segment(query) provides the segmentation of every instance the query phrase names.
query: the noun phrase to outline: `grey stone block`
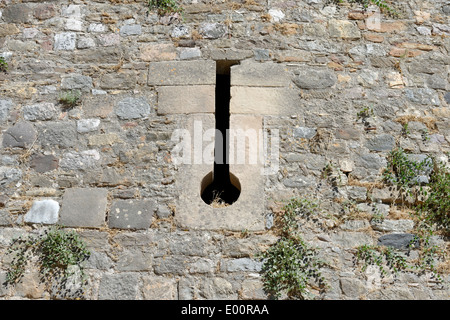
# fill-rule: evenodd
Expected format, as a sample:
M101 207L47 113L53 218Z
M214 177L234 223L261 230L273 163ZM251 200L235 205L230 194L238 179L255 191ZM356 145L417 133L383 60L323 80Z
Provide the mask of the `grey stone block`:
M30 167L36 171L42 173L42 172L46 172L54 170L58 168L58 158L57 158L52 155L35 155L30 162Z
M406 233L391 233L393 234L388 234L381 236L378 240L378 244L381 245L388 246L392 247L396 249L405 250L409 249L411 245L414 247L418 247L419 243L419 242L416 236L412 234Z
M58 202L54 200L48 199L46 200L34 201L30 209L24 217L24 221L28 223L47 224L53 224L57 223L59 211L60 207Z
M52 148L55 146L66 148L75 146L78 142L77 138L77 134L75 122L69 121L50 121L38 125L40 134L39 139L40 143L45 146L51 146Z
M61 89L70 90L79 90L83 92L90 92L90 91L93 87L92 78L88 76L86 76L79 74L72 74L70 75L62 78L61 83Z
M228 30L226 25L218 23L202 23L200 26L199 31L202 36L207 39L215 39L220 38L226 35Z
M148 85L154 86L177 85L215 85L216 75L216 65L214 61L208 60L197 60L193 61L182 61L160 62L151 62L149 68L148 81Z
M120 100L116 107L116 115L121 119L136 119L143 118L149 115L151 111L151 107L143 97L133 98L135 97L130 97Z
M152 223L153 215L156 205L156 203L152 200L139 200L134 199L130 200L117 200L113 202L108 217L108 224L110 228L131 229L148 229Z
M72 32L65 32L63 33L55 34L54 45L54 50L57 51L71 51L75 49L76 45L76 33Z
M119 32L121 36L126 37L126 36L139 35L142 33L142 29L141 25L135 24L131 24L129 25L125 25L121 27Z
M415 88L413 89L406 89L405 92L406 97L412 102L413 102L424 105L440 105L439 98L439 97L436 91L432 89L428 88Z
M0 99L0 123L1 123L7 120L9 115L9 111L13 108L13 104L11 100L9 99Z
M387 134L383 134L381 135L376 136L373 138L368 140L365 145L369 150L374 151L388 151L392 150L395 146L395 138L391 135Z
M18 122L12 127L6 130L3 136L3 147L15 147L24 148L28 147L32 145L36 139L37 135L36 131L31 123L27 122Z
M337 79L336 75L332 72L325 69L320 69L304 68L299 70L293 82L299 87L303 89L322 89L326 88L331 87L336 83Z
M139 283L138 274L128 273L122 273L118 274L104 274L100 282L98 298L100 300L133 300L137 299Z
M12 23L18 23L16 24L25 23L30 23L32 20L32 10L29 5L23 4L12 4L14 5L9 5L4 8L2 13L2 17L5 22Z
M40 103L32 105L25 106L23 107L23 111L24 119L27 120L31 121L40 120L50 120L55 118L58 114L58 110L53 103L47 103L43 102L45 103Z
M281 87L288 86L291 81L286 69L282 65L270 62L261 63L249 61L231 67L231 86L251 86L274 87Z
M85 188L75 188L71 189L67 189L64 194L63 199L60 216L60 224L64 226L73 227L91 227L96 228L103 227L105 223L107 200L107 190L103 189Z

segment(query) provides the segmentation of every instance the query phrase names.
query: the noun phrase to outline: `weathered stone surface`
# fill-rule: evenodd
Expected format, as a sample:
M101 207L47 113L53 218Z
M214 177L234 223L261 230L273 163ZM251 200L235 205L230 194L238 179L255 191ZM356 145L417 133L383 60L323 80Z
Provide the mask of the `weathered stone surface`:
M103 227L105 223L107 200L107 195L108 193L106 189L80 188L66 189L63 197L59 224L70 227L87 227L98 228Z
M197 59L201 57L202 55L201 49L196 47L194 48L183 48L179 49L179 56L180 60L186 60Z
M100 86L103 89L118 89L122 90L133 89L136 85L136 81L137 81L135 73L125 72L120 72L116 73L111 74L111 73L103 75L101 79Z
M408 233L391 233L393 234L388 234L381 236L378 240L378 244L392 247L396 249L402 250L406 250L412 247L415 247L419 245L418 239L417 239L415 235Z
M108 224L110 228L129 229L148 229L152 221L154 212L156 208L155 202L151 200L141 200L134 199L130 200L117 200L113 202L108 217Z
M121 36L125 37L130 36L139 35L142 33L142 29L141 25L135 24L131 24L129 25L125 25L121 27L119 31Z
M361 38L361 34L359 29L358 28L353 22L345 20L330 20L328 24L328 28L330 35L330 37L335 38L351 39L352 40Z
M35 7L34 8L33 12L34 16L35 17L40 20L45 20L54 17L56 13L56 8L53 4L45 3L44 4L40 4Z
M124 120L144 118L149 116L151 111L151 107L144 97L129 97L123 99L118 102L115 109L115 113L119 118Z
M12 24L2 24L2 28L0 28L0 37L5 37L5 36L18 34L20 31L20 30L15 24L11 23Z
M2 166L0 166L0 187L9 187L11 184L16 182L22 178L22 171L19 169Z
M54 200L49 199L47 200L34 201L32 206L30 210L26 214L24 217L24 221L28 223L47 224L53 224L57 223L59 216L58 217L60 207L58 202Z
M3 9L2 16L4 21L8 23L18 23L16 24L25 23L30 23L32 20L32 10L30 6L26 4L13 4L7 6Z
M151 62L149 68L148 81L148 85L154 86L177 85L215 85L216 71L216 65L214 61L205 60L203 61L185 61L163 62Z
M203 85L201 86L163 86L157 88L158 98L158 114L178 114L201 113L214 113L215 109L215 87L211 85Z
M51 171L57 169L59 160L55 156L51 155L34 155L30 162L30 167L36 171L37 172L41 173Z
M99 290L98 299L103 300L134 300L137 298L139 285L139 275L134 273L120 273L118 274L106 274L101 278Z
M13 107L13 103L11 99L0 99L0 124L3 122L7 121L9 114L10 111Z
M386 134L381 134L383 135L378 135L373 138L368 140L366 144L366 146L369 150L374 151L388 151L392 150L395 146L395 139L392 135Z
M289 85L290 81L289 75L284 67L279 64L269 62L263 63L247 62L248 63L243 63L231 67L231 86L251 86L274 87L283 87ZM270 73L270 77L266 76Z
M372 222L372 227L376 230L387 232L399 233L411 231L414 227L414 221L410 220L401 219L399 220L395 220L383 219L383 221L381 222Z
M123 50L119 47L112 46L110 47L95 48L78 51L74 56L74 61L80 63L91 63L108 64L112 64L117 65L120 61L123 56Z
M433 89L427 88L418 88L414 89L405 89L405 94L408 99L412 102L413 102L424 105L440 105L439 98L437 94Z
M14 147L25 148L31 146L35 141L37 137L37 133L34 127L31 123L27 122L17 122L14 126L7 129L3 136L3 147Z
M12 226L14 221L14 219L8 211L3 209L0 209L0 226L4 227L7 226ZM2 291L0 287L0 296L2 296L1 293ZM0 274L0 282L1 280L1 272Z
M220 38L226 35L228 31L226 25L219 23L204 23L200 25L199 31L202 36L207 39L215 39Z
M317 129L316 128L302 127L297 127L293 129L293 134L294 138L298 138L309 139L313 138L316 134L317 133Z
M40 120L51 120L56 118L59 113L58 109L56 107L53 103L39 103L37 104L25 106L23 107L23 111L24 119L27 120L31 121Z
M87 150L79 152L69 152L64 154L60 162L60 167L65 170L69 170L86 169L97 167L99 165L100 155L97 150Z
M326 88L331 87L336 83L337 79L336 75L332 72L325 69L316 69L304 68L299 70L293 82L299 87L303 89L322 89Z
M159 275L170 274L183 275L187 272L188 268L188 258L183 256L177 255L172 255L165 258L156 258L154 262L154 270L155 274Z
M246 271L257 272L261 271L262 265L264 263L248 258L240 258L238 259L228 260L221 264L221 268L223 271L230 272L239 272Z
M178 299L178 285L175 279L163 277L149 276L143 277L143 298L146 300L174 300Z
M117 134L115 133L110 133L106 134L94 135L88 137L88 145L91 146L112 145L121 142L121 141Z
M169 44L151 44L143 46L140 50L140 58L144 61L166 61L175 60L177 56L176 47L171 43Z
M67 32L63 33L55 34L54 45L54 50L57 51L71 51L75 49L76 43L76 33L72 32Z
M288 115L295 114L301 110L301 99L297 91L289 88L277 87L248 87L236 86L231 88L230 112L236 114L283 115Z
M77 121L77 132L80 133L85 133L90 132L97 131L100 124L100 119L82 119Z
M77 135L75 123L71 121L67 122L50 121L40 124L38 126L40 133L39 138L40 144L53 147L57 145L63 148L71 147L77 144Z
M141 250L138 248L127 248L125 251L124 249L118 259L116 266L117 270L122 272L131 271L148 271L152 270L152 260L153 256L151 252L147 252L146 250Z
M92 78L88 76L86 76L79 74L71 74L71 75L63 77L61 80L61 89L70 90L79 90L83 92L90 92L93 87Z

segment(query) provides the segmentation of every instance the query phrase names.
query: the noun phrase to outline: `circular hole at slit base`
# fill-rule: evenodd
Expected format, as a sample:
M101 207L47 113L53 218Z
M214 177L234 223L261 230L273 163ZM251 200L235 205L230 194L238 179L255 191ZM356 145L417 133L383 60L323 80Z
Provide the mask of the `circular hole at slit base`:
M228 182L218 181L213 180L213 172L211 171L202 179L200 192L202 200L207 204L217 208L222 207L226 207L231 205L238 200L241 190L241 186L239 180L235 175L230 172L229 175L230 178Z

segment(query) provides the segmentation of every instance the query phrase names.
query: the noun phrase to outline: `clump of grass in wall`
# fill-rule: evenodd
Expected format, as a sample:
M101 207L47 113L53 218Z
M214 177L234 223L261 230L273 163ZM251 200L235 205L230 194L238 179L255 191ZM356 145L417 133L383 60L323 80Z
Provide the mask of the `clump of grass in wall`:
M164 15L174 13L180 13L183 11L182 6L181 8L176 0L148 0L148 6L150 10L155 10L157 11L159 15Z
M284 208L284 213L278 221L279 225L278 228L281 237L274 245L260 255L263 262L262 270L262 274L264 289L273 299L278 299L284 294L293 299L307 299L313 297L309 290L312 283L316 283L323 290L326 286L326 282L319 269L326 264L318 258L317 250L311 247L303 241L298 232L296 219L299 217L307 217L313 214L317 208L316 204L306 199L292 199Z
M357 4L362 5L365 11L369 6L371 4L376 5L381 11L386 13L392 16L399 16L399 13L390 5L389 5L387 1L383 0L327 0L327 3L341 4L344 3Z
M433 163L432 159L428 157L421 161L411 160L401 147L391 151L388 156L388 167L383 172L383 180L388 183L398 187L400 191L403 191L412 196L412 187L420 185L418 177L427 172Z
M71 91L66 91L61 93L58 100L65 108L69 109L74 107L80 103L81 99L81 92L77 90L69 90Z
M6 72L8 69L8 64L5 59L4 57L0 56L0 72Z
M7 254L12 254L13 258L6 276L6 284L16 284L22 279L28 267L29 263L36 260L37 265L41 276L40 281L48 286L52 291L54 295L63 298L71 298L78 299L82 297L84 292L84 288L87 283L87 278L84 272L83 263L90 257L90 253L85 244L74 231L67 231L59 227L51 227L41 234L35 235L24 235L13 240ZM70 282L71 277L76 277L71 280L77 282L77 285Z
M430 177L430 182L428 185L428 189L424 190L423 193L425 199L423 203L418 206L417 211L419 218L429 224L434 224L439 229L444 231L448 235L450 235L450 170L442 163L434 162L435 164L433 172Z

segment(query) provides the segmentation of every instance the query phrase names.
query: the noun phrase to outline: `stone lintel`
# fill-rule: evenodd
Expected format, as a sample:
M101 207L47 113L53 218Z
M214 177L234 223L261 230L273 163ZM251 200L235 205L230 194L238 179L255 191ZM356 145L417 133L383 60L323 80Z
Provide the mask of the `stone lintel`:
M165 86L188 85L215 85L216 73L216 63L211 60L197 60L193 61L180 61L152 62L149 64L148 83L149 86Z
M194 86L165 86L157 87L158 99L158 107L157 114L178 114L201 113L214 113L215 103L215 85L196 85Z

